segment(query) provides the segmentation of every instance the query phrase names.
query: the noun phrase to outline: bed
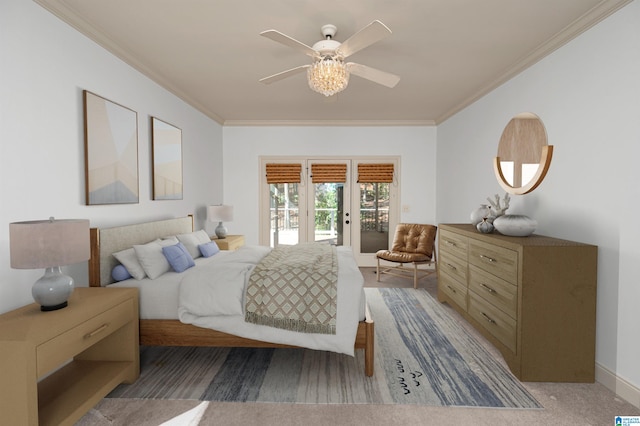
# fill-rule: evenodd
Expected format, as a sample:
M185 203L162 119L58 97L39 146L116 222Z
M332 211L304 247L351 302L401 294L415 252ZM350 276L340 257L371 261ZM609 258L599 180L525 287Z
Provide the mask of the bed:
M107 228L90 228L91 258L89 262L89 283L91 287L112 286L128 286L140 288L140 344L148 346L193 346L270 348L289 347L302 347L348 353L341 349L323 349L326 344L332 346L334 336L316 334L301 336L303 344L292 344L287 335L293 332L271 332L270 327L252 324L241 326L241 331L225 325L226 317L218 329L195 325L200 320L191 318L191 323L185 323L179 318L189 318L180 312L177 299L182 297L180 286L175 284L187 276L176 278L177 273L172 271L164 273L150 282L148 278L141 280L132 279L116 282L112 276L112 270L121 263L113 256L136 245L143 245L156 239L195 232L193 216ZM337 335L344 334L339 321L349 319L349 342L351 355L356 350L364 350L365 374L372 377L374 368L374 324L362 292L362 300L358 312L346 311L344 305L337 303L338 319ZM345 281L359 271L349 248L338 248L338 301ZM233 252L221 252L213 257L216 262L224 262L234 257L250 255L259 247ZM202 274L208 259L196 259L196 267L181 274ZM261 328L260 337L256 339L256 327Z

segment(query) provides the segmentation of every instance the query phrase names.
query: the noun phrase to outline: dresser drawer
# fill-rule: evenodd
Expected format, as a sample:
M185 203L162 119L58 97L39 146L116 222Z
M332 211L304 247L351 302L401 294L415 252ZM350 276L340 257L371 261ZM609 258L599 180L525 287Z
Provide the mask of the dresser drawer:
M469 263L475 265L488 272L511 283L517 283L517 272L518 252L476 240L469 240Z
M56 337L38 346L37 351L37 376L39 377L73 357L119 329L124 325L133 320L134 307L133 301L129 300L114 307L100 314Z
M474 292L469 292L469 306L468 313L496 338L512 351L516 353L516 328L517 322L513 319L483 299Z
M468 241L467 237L445 230L439 230L439 240L440 258L446 253L449 253L466 261L468 248Z
M467 264L466 260L460 259L448 253L444 253L440 252L440 258L438 264L439 271L445 272L454 277L459 281L466 283L468 274L467 269Z
M473 265L469 265L469 290L473 291L488 302L515 319L517 311L517 286L488 273Z
M466 285L459 282L454 278L445 272L440 272L438 280L438 286L440 290L448 296L461 308L466 311L467 307L467 289Z

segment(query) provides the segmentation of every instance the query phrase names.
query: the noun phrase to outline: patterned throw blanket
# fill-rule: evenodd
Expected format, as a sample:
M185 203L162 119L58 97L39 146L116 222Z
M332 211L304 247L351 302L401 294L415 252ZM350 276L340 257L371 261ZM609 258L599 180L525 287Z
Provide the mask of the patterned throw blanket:
M335 246L313 243L295 245L275 248L259 262L251 274L247 289L245 322L270 326L282 329L308 333L335 334L336 330L337 295L337 278L338 274L337 253Z

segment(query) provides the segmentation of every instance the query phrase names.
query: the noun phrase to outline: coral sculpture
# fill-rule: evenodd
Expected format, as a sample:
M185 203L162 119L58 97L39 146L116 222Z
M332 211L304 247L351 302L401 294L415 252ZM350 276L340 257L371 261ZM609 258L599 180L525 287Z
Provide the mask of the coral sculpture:
M487 198L492 207L492 215L496 218L500 216L504 215L509 206L510 197L508 193L505 193L502 203L499 195L495 193L494 200L488 197Z

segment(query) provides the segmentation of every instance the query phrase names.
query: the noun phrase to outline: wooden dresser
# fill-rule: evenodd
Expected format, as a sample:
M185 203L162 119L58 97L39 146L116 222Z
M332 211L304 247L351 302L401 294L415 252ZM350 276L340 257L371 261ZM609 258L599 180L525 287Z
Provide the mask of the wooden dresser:
M516 237L504 236L498 233L482 234L469 224L440 224L438 243L438 297L441 302L447 302L467 319L476 329L499 349L514 375L523 381L576 382L593 382L595 373L595 332L596 310L597 246L542 236Z

